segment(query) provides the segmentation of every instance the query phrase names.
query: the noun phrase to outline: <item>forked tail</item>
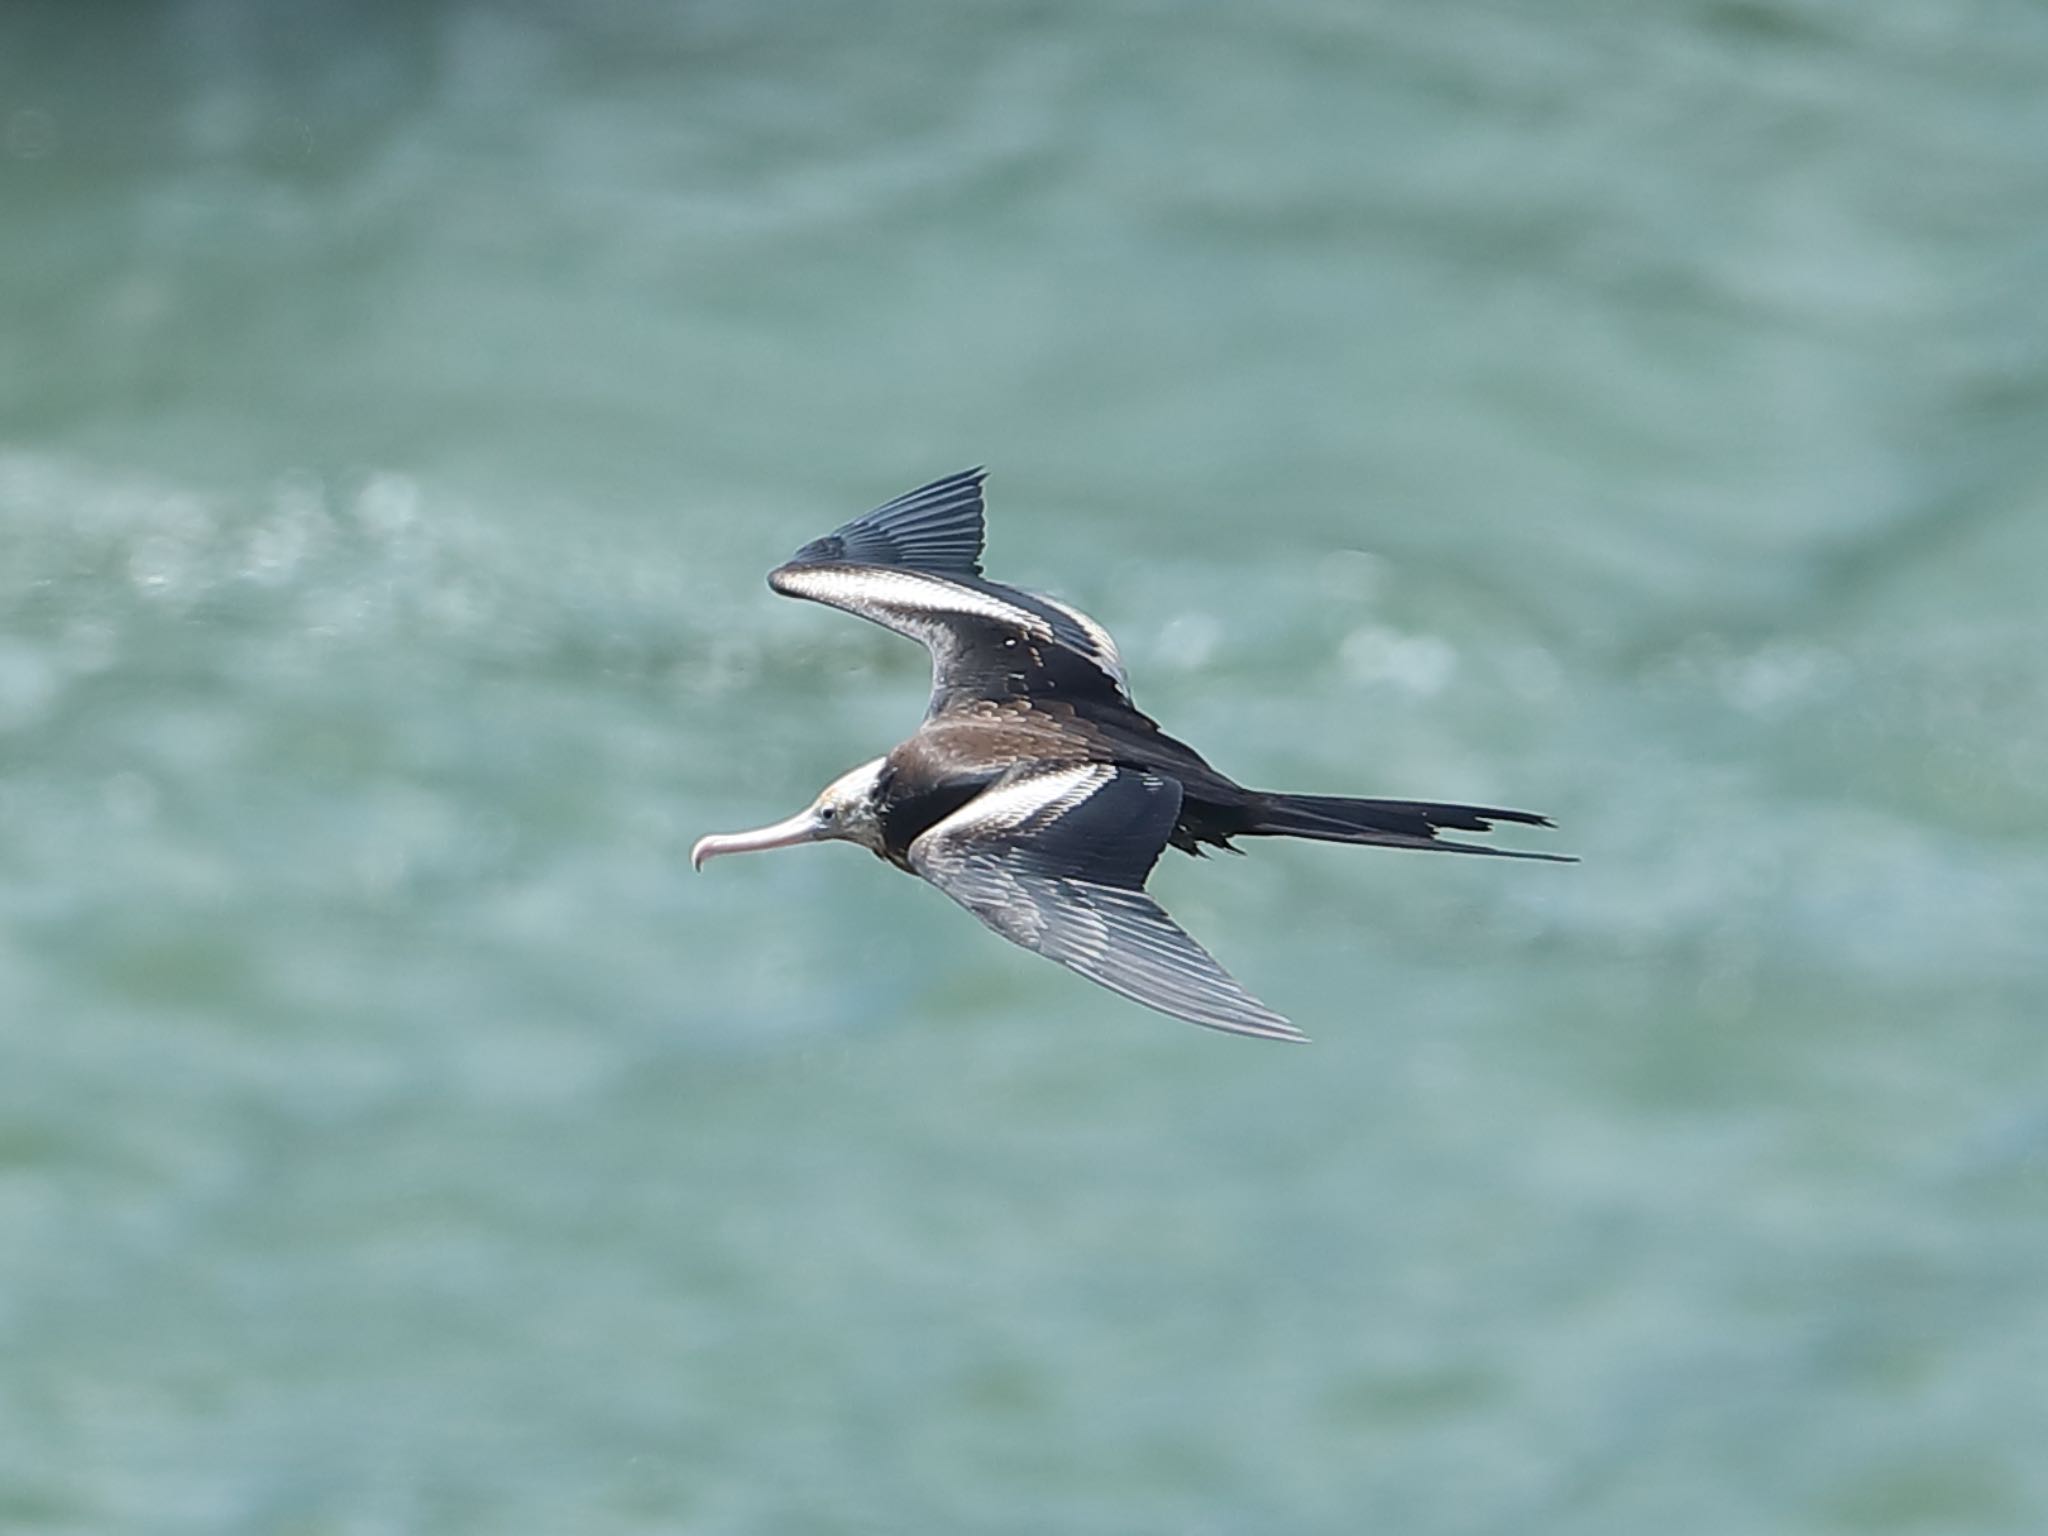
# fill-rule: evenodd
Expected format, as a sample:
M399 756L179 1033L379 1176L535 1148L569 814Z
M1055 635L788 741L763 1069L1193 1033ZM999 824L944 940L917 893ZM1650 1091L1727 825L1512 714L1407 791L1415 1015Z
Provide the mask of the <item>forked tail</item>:
M1495 822L1547 827L1554 825L1547 817L1527 812L1452 804L1297 794L1266 794L1257 797L1250 808L1251 822L1240 829L1240 835L1292 836L1325 841L1447 851L1556 862L1576 862L1571 856L1497 848L1438 838L1439 830L1489 832Z

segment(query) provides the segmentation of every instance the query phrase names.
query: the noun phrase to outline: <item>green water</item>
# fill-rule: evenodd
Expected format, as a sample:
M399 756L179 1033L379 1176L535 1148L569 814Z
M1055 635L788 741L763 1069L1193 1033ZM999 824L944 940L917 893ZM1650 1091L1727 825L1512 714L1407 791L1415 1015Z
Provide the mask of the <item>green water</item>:
M2048 11L2019 3L1083 4L8 5L0 29L0 1519L7 1533L489 1533L2030 1533L2048 1526ZM999 942L935 893L844 846L687 867L693 837L773 820L913 727L927 682L914 645L766 590L765 569L864 505L975 461L991 465L992 573L1081 602L1119 636L1141 704L1251 783L1523 804L1556 815L1569 869L1283 844L1158 872L1173 911L1317 1044L1272 1048L1163 1021Z

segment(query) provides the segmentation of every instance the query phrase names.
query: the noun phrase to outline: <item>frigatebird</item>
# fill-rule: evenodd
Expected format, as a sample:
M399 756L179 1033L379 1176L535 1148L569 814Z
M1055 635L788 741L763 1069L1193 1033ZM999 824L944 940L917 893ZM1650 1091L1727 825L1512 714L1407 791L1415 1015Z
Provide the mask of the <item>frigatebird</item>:
M1440 839L1440 830L1487 832L1495 821L1549 827L1541 814L1457 804L1258 792L1238 785L1136 708L1115 642L1096 621L1064 603L984 578L984 471L977 467L908 492L804 546L767 577L773 591L841 608L925 644L934 678L928 712L915 734L889 753L844 773L798 815L756 831L702 837L690 852L693 868L718 855L830 840L852 841L933 884L999 934L1139 1003L1210 1029L1299 1042L1307 1036L1253 996L1147 894L1143 886L1167 845L1195 855L1239 837L1270 836L1560 861L1562 857Z

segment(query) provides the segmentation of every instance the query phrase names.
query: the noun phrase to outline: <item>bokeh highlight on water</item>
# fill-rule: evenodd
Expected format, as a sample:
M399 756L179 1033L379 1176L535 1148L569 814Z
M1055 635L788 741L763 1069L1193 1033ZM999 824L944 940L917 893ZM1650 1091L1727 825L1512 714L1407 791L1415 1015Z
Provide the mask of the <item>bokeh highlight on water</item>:
M2038 1532L2048 1520L2048 1044L2048 449L2046 20L2034 7L1718 0L1653 7L891 5L277 6L198 0L154 7L10 6L0 43L0 1527L27 1532ZM766 567L862 506L974 461L992 466L992 570L1081 603L1119 637L1142 704L1248 782L1522 804L1557 815L1570 870L1285 845L1159 872L1173 910L1318 1043L1273 1050L1160 1021L999 943L931 893L845 848L686 869L694 835L775 818L912 727L926 680L914 646L764 590Z

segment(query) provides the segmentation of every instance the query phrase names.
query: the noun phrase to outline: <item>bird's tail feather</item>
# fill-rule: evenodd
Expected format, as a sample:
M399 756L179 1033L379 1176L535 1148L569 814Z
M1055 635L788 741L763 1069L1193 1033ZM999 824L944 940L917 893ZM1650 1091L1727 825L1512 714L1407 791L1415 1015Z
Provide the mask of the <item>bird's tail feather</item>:
M1570 856L1503 849L1438 838L1440 829L1487 832L1495 821L1546 827L1553 825L1547 817L1527 812L1454 804L1295 794L1260 795L1251 808L1252 822L1241 829L1241 835L1291 836L1326 841L1468 853L1556 862L1575 862Z

